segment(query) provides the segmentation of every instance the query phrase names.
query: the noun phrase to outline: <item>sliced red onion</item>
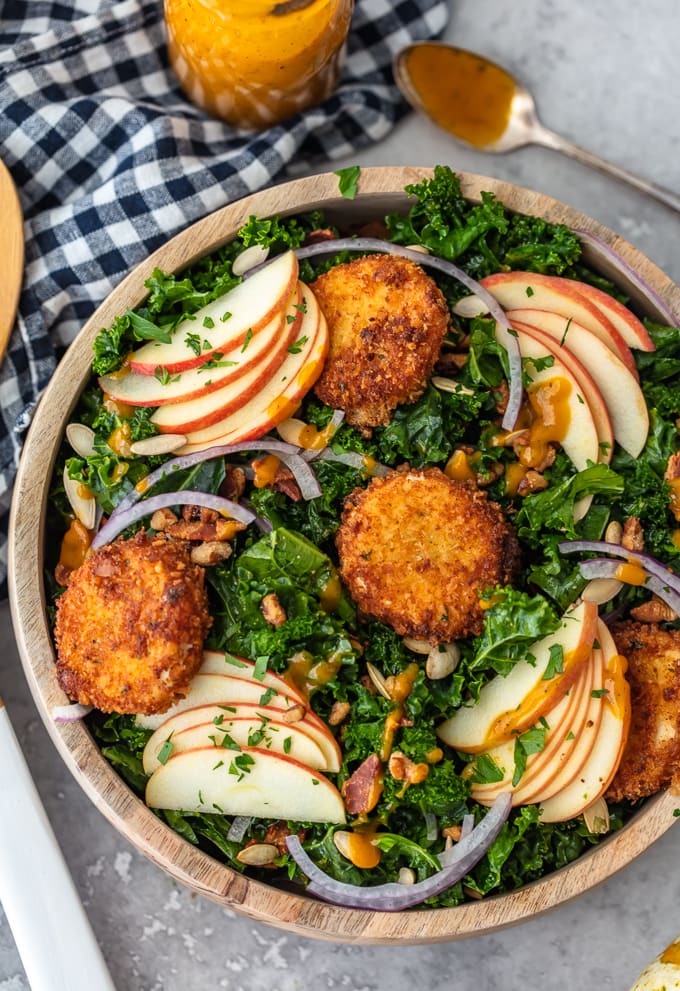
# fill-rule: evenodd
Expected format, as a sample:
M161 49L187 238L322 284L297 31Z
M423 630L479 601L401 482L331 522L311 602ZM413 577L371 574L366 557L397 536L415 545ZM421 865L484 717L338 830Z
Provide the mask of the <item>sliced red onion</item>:
M267 438L261 438L256 442L243 442L230 445L218 445L202 451L182 456L169 460L146 476L142 481L143 489L134 488L120 501L112 513L110 519L137 503L155 483L166 477L169 473L193 466L204 461L219 457L227 457L232 454L252 451L256 452L264 450L264 444L271 453L280 454L285 453L295 454L299 453L299 448L279 440Z
M151 497L111 517L95 536L91 544L91 549L95 550L105 544L110 542L120 533L136 521L152 514L160 509L177 505L199 505L226 514L232 519L248 524L254 520L255 514L234 502L218 496L195 490L184 490L177 492L165 493Z
M426 837L429 842L433 842L437 839L438 831L437 818L432 812L426 812L424 816L426 827Z
M253 522L254 526L263 534L268 534L273 530L273 526L270 521L265 518L255 514ZM255 513L255 509L250 500L242 499L241 501L241 505ZM246 468L246 475L248 471Z
M331 448L325 448L318 452L314 452L316 456L314 461L325 461L338 463L347 465L359 471L365 471L374 476L383 477L389 473L391 469L386 466L376 462L374 466L369 469L366 463L366 456L356 452L341 452L336 454Z
M435 268L458 281L484 302L499 328L502 346L507 350L509 364L509 399L502 423L503 429L508 430L514 429L519 413L523 395L521 355L516 333L502 308L492 294L459 267L444 259L380 239L359 237L355 238L344 238L320 242L296 249L295 253L299 260L330 253L336 253L344 250L361 252L372 251L405 257L422 266Z
M473 814L468 814L463 817L462 824L460 842L466 838L473 831L475 823Z
M292 472L299 487L302 498L306 501L319 497L322 493L321 487L313 471L306 460L301 456L299 450L292 454L282 452L278 453L279 458ZM275 453L268 443L263 449L268 453Z
M512 798L509 793L502 793L497 798L485 817L467 838L456 845L450 864L431 877L412 885L390 883L369 887L362 887L335 880L319 868L310 858L296 835L285 837L289 852L298 866L309 879L307 892L329 902L347 907L380 911L400 911L419 904L451 887L474 867L487 851L498 835L510 813Z
M652 577L658 578L663 586L668 586L669 590L680 596L680 576L678 575L657 559L645 553L629 550L618 544L600 541L574 540L572 541L563 541L557 545L560 553L567 554L583 552L608 555L637 563ZM649 579L647 584L649 588Z
M602 253L618 272L630 281L649 301L663 318L672 326L676 326L680 320L680 315L676 315L665 301L612 247L599 237L584 229L573 229L583 243Z
M243 839L252 821L252 817L248 816L235 816L227 833L227 840L240 843Z
M668 605L676 614L680 616L680 591L677 591L677 575L675 585L671 586L666 579L662 579L648 571L642 562L640 563L647 573L647 578L644 584L644 588L654 593ZM619 562L608 558L596 558L580 562L579 568L582 576L587 579L604 578L617 578L617 572L620 566Z
M69 723L81 720L91 712L95 708L91 705L86 705L78 703L67 704L69 705L55 706L51 710L51 716L55 723Z

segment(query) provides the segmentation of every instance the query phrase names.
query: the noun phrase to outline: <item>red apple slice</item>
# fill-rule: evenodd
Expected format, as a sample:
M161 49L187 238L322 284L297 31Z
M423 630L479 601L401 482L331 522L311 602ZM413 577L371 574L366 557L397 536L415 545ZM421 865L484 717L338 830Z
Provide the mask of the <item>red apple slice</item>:
M162 433L203 434L209 432L223 433L221 425L234 416L240 421L243 411L251 401L256 405L273 390L277 391L280 387L280 380L290 376L291 368L299 367L301 361L314 347L318 330L318 307L310 290L303 286L302 293L304 311L301 324L297 326L292 340L288 341L275 368L264 380L255 382L246 376L213 393L185 402L159 408L150 419Z
M262 674L260 678L255 677L256 666L254 662L243 657L229 654L223 652L206 650L203 656L203 661L199 670L198 674L216 674L243 679L251 679L263 688L272 687L283 697L291 700L291 704L296 701L308 707L308 700L294 684L275 672L267 669Z
M286 307L296 285L298 277L298 260L292 250L278 256L264 268L179 324L171 333L171 343L153 341L144 345L134 353L130 363L132 370L138 374L154 375L156 367L162 366L171 374L183 372L201 365L216 352L227 353L243 344L249 332L255 333ZM197 355L186 342L188 334L199 335L201 342L208 341L209 345Z
M220 702L190 707L174 713L159 725L147 743L150 753L156 753L167 739L197 725L209 723L217 725L236 718L260 721L262 716L273 722L282 722L282 710L271 705L263 705L225 700ZM327 771L337 773L342 763L342 755L337 742L324 722L308 710L302 720L289 725L294 726L313 740L323 754ZM224 690L228 692L228 685L224 685Z
M544 310L556 313L566 319L573 319L596 335L613 350L637 379L638 375L632 354L620 333L611 322L581 291L581 283L535 273L519 272L508 272L491 275L481 280L481 285L491 292L505 310L525 308Z
M613 445L613 434L606 406L603 399L591 377L573 357L559 352L552 340L544 334L540 340L537 332L516 328L522 357L536 360L551 356L554 364L539 371L529 364L528 373L531 380L530 391L537 389L543 384L558 379L568 384L559 407L564 421L560 443L574 465L580 472L591 462L606 461L610 459Z
M601 706L596 706L592 697L592 692L596 685L601 683L604 670L604 661L601 649L595 648L582 676L586 678L580 707L571 726L559 742L559 749L553 752L550 767L544 766L543 771L533 774L531 779L521 782L517 797L520 804L536 804L551 797L563 788L585 762L599 731L601 719Z
M579 290L611 322L629 347L651 352L655 350L655 345L643 324L628 308L612 297L598 288L587 283L578 283ZM570 280L558 279L562 283Z
M497 782L472 784L472 796L483 805L492 805L499 792L508 791L513 792L513 807L522 804L518 797L518 793L541 772L543 764L550 762L553 756L559 749L561 742L568 734L584 694L590 665L586 664L583 671L569 691L543 717L546 724L544 746L542 751L527 756L525 770L517 786L512 784L515 771L515 753L516 739L511 740L484 752L504 773L503 779Z
M535 660L519 660L506 677L496 676L482 688L479 698L475 704L459 708L452 717L436 728L438 735L450 746L463 752L476 753L487 750L524 732L531 727L562 698L578 677L591 652L596 631L598 611L595 604L582 602L577 607L564 615L557 631L533 645L529 651ZM544 679L551 657L551 648L562 647L563 671L549 679Z
M114 399L132 406L161 406L189 401L231 386L241 389L245 393L253 394L275 371L284 360L289 346L298 336L302 315L297 307L301 304L301 292L296 289L285 312L275 314L269 322L255 333L249 341L226 353L216 352L213 358L197 368L175 375L141 375L131 371L123 376L117 373L99 378L99 384L103 391Z
M213 814L217 811L229 815L254 816L264 818L316 822L345 823L345 813L343 801L336 787L323 775L287 757L258 748L245 748L239 753L223 750L217 756L215 746L184 751L172 756L165 765L159 766L147 783L146 802L151 808Z
M170 755L201 747L214 747L217 755L224 756L222 752L255 745L270 752L285 755L313 769L324 771L328 769L324 754L316 742L300 728L300 724L290 724L265 718L231 716L225 712L223 721L217 726L212 720L163 736L164 727L160 727L144 749L143 764L146 773L151 774L168 759L159 760L167 743ZM160 734L161 739L153 739Z
M559 353L570 352L589 373L604 401L610 417L615 439L633 457L637 457L646 443L649 425L648 411L644 397L636 379L611 349L596 336L575 321L567 321L562 317L547 311L524 309L507 312L512 323L524 328L531 327L542 332L560 344Z
M592 376L576 357L565 348L560 348L553 337L536 327L529 327L524 324L512 324L518 335L519 346L523 358L539 358L551 354L554 360L553 366L535 374L532 368L529 373L534 383L544 382L559 376L568 378L576 392L569 406L572 418L561 444L579 471L586 467L588 460L610 462L614 445L614 435L607 405ZM598 451L594 458L583 448L588 442L583 423L591 418L597 437ZM590 417L582 415L587 412L581 409L584 400Z
M297 692L286 687L283 691L249 678L239 678L224 674L199 674L193 677L190 683L188 694L173 705L167 712L160 714L136 716L136 724L142 728L154 730L175 714L189 708L210 704L235 705L242 702L258 705L267 705L280 710L285 710L301 703ZM323 726L322 720L308 710L304 718Z
M289 355L271 382L255 397L242 408L212 426L187 433L187 445L178 453L184 454L203 450L215 444L224 444L257 439L281 422L292 415L321 373L328 348L328 331L326 322L312 296L309 296L308 310L315 310L318 316L318 327L315 336L310 332L299 353Z
M624 750L630 723L630 691L625 676L626 664L625 659L619 655L612 637L604 623L599 622L597 635L604 655L605 669L604 684L593 691L593 701L601 706L601 721L598 733L586 760L571 781L550 798L541 803L542 822L557 822L575 818L605 793L615 774ZM599 695L605 688L607 693Z

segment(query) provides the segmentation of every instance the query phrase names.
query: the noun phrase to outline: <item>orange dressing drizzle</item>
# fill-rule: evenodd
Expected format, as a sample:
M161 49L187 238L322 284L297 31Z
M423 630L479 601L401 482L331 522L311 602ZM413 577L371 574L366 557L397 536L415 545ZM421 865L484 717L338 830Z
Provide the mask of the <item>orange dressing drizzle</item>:
M342 664L343 656L341 652L330 653L325 659L317 662L312 654L307 651L302 651L290 658L283 678L308 696L313 691L333 680Z
M300 431L298 439L298 446L308 450L320 450L326 447L335 430L330 424L321 430L319 430L310 424L306 424Z
M629 691L625 676L628 665L627 660L624 655L614 654L607 662L605 670L605 681L604 686L607 690L607 695L602 698L609 705L613 715L620 720L624 720L627 714L629 695Z
M427 111L441 128L477 147L482 147L498 140L505 130L509 119L512 100L515 92L515 85L511 76L500 68L469 52L435 44L416 46L407 54L405 66L413 86Z
M381 861L381 851L373 842L376 830L376 825L365 826L348 834L348 850L349 858L356 867L366 869L375 868Z
M449 459L444 469L444 473L451 479L457 481L472 481L476 480L476 474L470 465L468 456L463 450L456 450Z
M679 478L667 482L671 490L670 501L670 509L676 521L680 522L680 478Z
M384 762L388 759L392 749L395 734L401 723L404 713L404 703L412 690L419 671L417 663L412 663L406 669L395 676L391 676L386 679L386 688L395 706L386 718L381 744L380 757Z
M528 446L520 450L519 457L521 464L528 468L537 466L544 460L548 452L548 445L552 442L561 443L565 437L570 423L571 416L568 402L571 391L570 381L559 377L544 381L528 388L528 398L534 417L529 429L530 441Z
M83 564L93 537L93 531L89 531L79 520L74 519L71 523L62 540L59 559L59 565L72 571L76 570Z
M517 494L518 488L521 481L525 476L528 469L523 465L518 462L512 462L506 466L505 473L505 494L512 496Z
M129 419L134 413L135 407L125 403L120 402L105 394L103 405L107 411L118 416L122 419Z
M114 429L107 440L108 445L114 453L120 457L132 457L131 442L131 432L129 422L124 422L118 427Z
M680 529L675 529L673 532L671 537L673 545L680 550Z
M338 575L335 571L329 578L327 583L320 592L320 603L322 610L328 613L332 612L337 608L341 595L341 583Z
M614 577L618 580L634 586L640 586L644 585L647 579L647 574L643 568L633 560L622 563L617 567Z
M255 474L253 483L256 488L262 488L269 485L273 482L281 463L279 457L269 454L253 463Z

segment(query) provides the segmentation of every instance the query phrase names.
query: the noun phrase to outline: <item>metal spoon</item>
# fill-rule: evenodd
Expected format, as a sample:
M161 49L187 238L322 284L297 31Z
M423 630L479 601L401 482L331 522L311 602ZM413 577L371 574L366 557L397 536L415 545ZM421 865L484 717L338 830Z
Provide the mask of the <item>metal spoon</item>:
M664 188L610 162L564 138L546 127L539 120L534 100L530 92L499 65L483 57L443 43L419 42L408 46L400 51L394 59L393 68L396 83L403 95L413 108L423 113L466 145L485 152L503 153L532 144L541 145L561 152L584 164L630 185L680 213L680 196ZM500 136L490 143L474 144L462 138L435 116L411 77L408 66L409 55L416 48L435 45L477 59L481 66L495 69L505 74L514 84L514 92L511 100L506 127Z

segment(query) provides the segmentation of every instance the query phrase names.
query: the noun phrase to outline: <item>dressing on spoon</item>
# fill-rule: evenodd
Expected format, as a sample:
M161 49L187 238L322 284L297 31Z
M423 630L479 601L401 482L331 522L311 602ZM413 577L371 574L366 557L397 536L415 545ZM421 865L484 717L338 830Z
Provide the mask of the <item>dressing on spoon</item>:
M504 69L480 55L440 42L418 42L404 48L394 59L395 82L408 102L457 139L485 152L503 153L531 144L538 144L560 151L584 164L630 185L680 213L680 196L608 161L571 142L544 126L539 120L532 94Z

